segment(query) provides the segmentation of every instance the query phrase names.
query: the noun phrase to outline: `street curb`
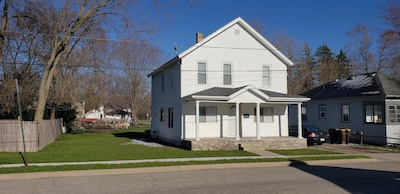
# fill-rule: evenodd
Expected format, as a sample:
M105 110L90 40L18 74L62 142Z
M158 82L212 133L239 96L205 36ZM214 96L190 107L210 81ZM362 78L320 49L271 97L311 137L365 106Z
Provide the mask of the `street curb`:
M176 172L203 170L237 169L235 168L257 168L276 167L280 167L289 166L294 162L258 162L254 163L238 163L216 164L188 165L155 167L137 168L104 169L94 170L59 171L51 172L22 173L6 174L0 174L0 181L13 180L24 180L28 179L49 178L74 177L104 176L107 175L119 175L134 174L153 173ZM361 159L349 159L327 160L323 160L305 161L302 165L318 166L319 165L329 165L347 163L359 163L378 162L378 160L371 158L365 158Z

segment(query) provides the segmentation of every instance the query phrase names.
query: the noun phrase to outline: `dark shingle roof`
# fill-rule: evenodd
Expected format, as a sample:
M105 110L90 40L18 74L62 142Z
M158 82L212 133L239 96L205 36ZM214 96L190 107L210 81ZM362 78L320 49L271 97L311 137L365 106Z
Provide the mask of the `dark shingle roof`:
M192 94L192 96L229 96L240 90L246 86L242 86L244 87L233 88L229 88L215 87L208 89Z
M183 98L190 98L193 96L207 96L214 97L218 96L223 97L228 97L237 92L248 86L241 86L243 87L231 88L215 87L198 92ZM257 89L266 95L270 97L275 97L280 98L278 97L285 98L306 98L303 96L297 95L293 95L275 92L265 90Z
M324 99L340 98L349 97L374 96L386 96L390 94L394 94L400 96L400 83L398 78L391 77L380 73L368 73L366 74L354 75L344 78L338 79L329 83L320 86L301 94L310 98L313 100Z
M281 93L274 92L265 90L259 90L268 96L271 97L278 97L293 98L304 98L305 96L298 95L294 95Z
M381 83L387 97L395 97L399 98L400 96L400 77L388 76L389 75L379 74L379 79Z

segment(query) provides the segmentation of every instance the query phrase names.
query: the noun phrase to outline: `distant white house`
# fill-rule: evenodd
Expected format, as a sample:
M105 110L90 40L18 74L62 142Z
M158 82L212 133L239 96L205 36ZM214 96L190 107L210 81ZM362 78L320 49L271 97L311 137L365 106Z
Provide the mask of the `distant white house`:
M100 105L98 110L94 109L86 113L85 112L84 118L89 119L117 119L126 120L127 122L131 122L131 118L130 114L131 114L129 110L110 110L105 112L104 110L104 106Z
M354 75L332 81L301 94L312 99L303 105L303 123L314 125L324 130L333 129L350 128L352 132L363 132L364 142L378 144L400 144L400 78L374 72L365 74ZM295 120L291 120L292 124L298 122ZM356 138L359 136L352 135Z
M268 137L288 137L288 116L287 105L292 104L299 106L310 99L303 96L287 94L287 67L292 65L291 61L240 17L230 22L203 39L202 34L197 32L196 39L196 44L178 55L148 75L152 77L152 110L151 133L153 137L179 146L185 140L200 142L206 139L231 139L235 140L250 139L258 140ZM297 116L301 116L300 111Z
M93 119L103 119L105 115L104 112L104 106L100 105L98 110L94 109L86 113L85 112L84 118Z

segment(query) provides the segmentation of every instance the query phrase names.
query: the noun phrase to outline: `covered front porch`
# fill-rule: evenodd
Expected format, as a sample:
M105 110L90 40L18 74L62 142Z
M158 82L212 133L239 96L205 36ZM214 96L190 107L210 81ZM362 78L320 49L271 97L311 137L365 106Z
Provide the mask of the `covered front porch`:
M190 139L182 140L182 145L181 143L182 148L189 150L197 151L210 150L242 150L240 149L247 150L269 150L296 149L307 148L306 138L288 137L264 137L260 139L252 138L241 138L239 141L234 138L204 138L199 141L194 140L196 139Z
M214 145L218 144L220 148L214 149L226 149L223 147L229 147L229 149L237 149L238 144L249 147L251 141L251 146L259 144L263 147L273 147L264 141L268 138L268 140L274 139L287 140L288 134L288 122L287 105L294 104L301 108L301 103L310 100L302 96L294 95L290 95L263 90L258 89L249 85L238 88L212 88L184 97L181 134L181 139L185 148L210 147L215 146L202 146L207 144ZM209 140L210 138L220 140L221 142L210 141L210 143L204 142ZM301 118L301 112L298 111L297 117ZM302 139L301 130L299 130L299 138ZM298 119L299 124L301 127L301 119ZM202 148L197 149L202 151Z

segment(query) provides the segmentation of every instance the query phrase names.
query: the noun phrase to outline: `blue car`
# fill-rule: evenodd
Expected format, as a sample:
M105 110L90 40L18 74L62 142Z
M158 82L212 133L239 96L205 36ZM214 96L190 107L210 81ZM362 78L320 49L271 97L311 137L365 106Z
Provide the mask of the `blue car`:
M307 138L307 145L312 145L316 144L320 145L326 142L329 142L329 133L326 132L314 126L310 125L303 125L302 129L302 136L303 138ZM298 136L298 126L296 125L292 125L294 126L289 126L289 136L299 137Z

